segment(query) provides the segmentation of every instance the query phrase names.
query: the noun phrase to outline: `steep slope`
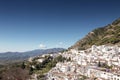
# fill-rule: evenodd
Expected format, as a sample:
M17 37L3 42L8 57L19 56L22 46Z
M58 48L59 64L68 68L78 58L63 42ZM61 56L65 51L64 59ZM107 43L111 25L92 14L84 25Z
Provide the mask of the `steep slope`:
M116 45L120 46L120 18L116 20L111 24L107 25L107 26L95 29L91 32L82 39L76 42L75 45L74 45L70 48L76 48L82 50L82 49L86 49L92 46L93 45L105 45L103 44L108 45Z

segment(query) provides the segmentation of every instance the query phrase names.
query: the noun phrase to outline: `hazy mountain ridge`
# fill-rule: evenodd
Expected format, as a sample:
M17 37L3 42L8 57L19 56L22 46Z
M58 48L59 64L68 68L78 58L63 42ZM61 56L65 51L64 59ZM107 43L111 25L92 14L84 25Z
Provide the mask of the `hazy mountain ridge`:
M87 34L84 38L78 41L71 47L69 48L75 48L80 49L80 50L89 48L93 45L116 45L120 46L120 18L119 18L112 23L113 24L107 24L109 25L99 28L95 29Z
M63 51L65 49L61 48L54 48L50 49L42 50L44 49L38 49L30 51L24 52L10 52L0 53L0 64L6 63L10 61L10 62L14 61L13 62L15 61L19 61L27 59L30 57L32 57L44 54L51 53L56 53L60 51Z

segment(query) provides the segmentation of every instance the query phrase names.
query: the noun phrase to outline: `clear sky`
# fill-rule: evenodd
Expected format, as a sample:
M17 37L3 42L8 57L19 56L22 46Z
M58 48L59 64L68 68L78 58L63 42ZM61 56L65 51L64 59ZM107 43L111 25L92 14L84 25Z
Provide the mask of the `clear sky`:
M120 0L0 0L0 52L13 51L25 51L37 49L60 47L67 48L74 44L77 41L82 38L90 31L98 27L101 27L106 25L110 23L114 20L120 17Z

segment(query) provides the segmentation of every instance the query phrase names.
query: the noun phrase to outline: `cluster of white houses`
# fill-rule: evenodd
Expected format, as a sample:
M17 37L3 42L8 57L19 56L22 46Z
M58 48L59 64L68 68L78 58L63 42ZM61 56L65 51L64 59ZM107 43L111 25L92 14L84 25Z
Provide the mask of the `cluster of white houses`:
M56 67L52 68L48 73L47 76L47 80L79 80L80 76L83 75L89 78L87 79L90 80L94 78L97 78L97 80L120 80L120 47L116 46L105 46L107 45L97 46L93 45L92 47L86 50L81 51L73 49L70 50L66 52L62 53L59 54L69 59L70 57L71 61L70 62L58 63L57 62ZM102 67L97 65L100 64L105 64L108 66L106 67L102 66Z

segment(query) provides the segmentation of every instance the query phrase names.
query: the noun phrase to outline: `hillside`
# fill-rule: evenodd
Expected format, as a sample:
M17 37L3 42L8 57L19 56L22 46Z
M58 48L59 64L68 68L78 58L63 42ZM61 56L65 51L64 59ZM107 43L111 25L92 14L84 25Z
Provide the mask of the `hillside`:
M71 48L81 49L80 50L86 49L92 46L93 45L116 45L120 46L120 18L114 21L113 22L113 23L103 27L95 29L87 34L84 38L76 42Z

